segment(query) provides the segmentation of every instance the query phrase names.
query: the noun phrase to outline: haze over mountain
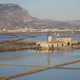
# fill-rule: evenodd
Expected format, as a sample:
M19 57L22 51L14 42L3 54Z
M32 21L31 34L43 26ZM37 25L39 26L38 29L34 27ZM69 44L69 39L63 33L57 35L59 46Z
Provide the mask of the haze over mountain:
M42 20L38 18L33 17L29 14L27 10L23 9L23 8L16 4L11 4L13 3L9 4L0 4L0 29L5 29L3 28L7 29L11 29L22 28L26 27L31 28L29 27L41 29L44 28L62 28L60 29L69 28L80 28L80 20L68 21L57 21L49 19Z

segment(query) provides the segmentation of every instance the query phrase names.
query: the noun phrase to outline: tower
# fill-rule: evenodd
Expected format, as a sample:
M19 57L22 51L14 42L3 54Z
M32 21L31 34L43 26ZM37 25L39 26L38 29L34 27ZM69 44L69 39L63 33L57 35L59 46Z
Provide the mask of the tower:
M52 41L52 36L49 32L47 36L47 41L50 42Z

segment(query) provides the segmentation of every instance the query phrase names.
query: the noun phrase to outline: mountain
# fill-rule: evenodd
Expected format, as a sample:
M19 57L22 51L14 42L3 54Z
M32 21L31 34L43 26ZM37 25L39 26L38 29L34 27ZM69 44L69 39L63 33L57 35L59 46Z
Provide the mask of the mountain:
M34 17L31 16L28 11L19 6L19 5L11 3L12 4L0 4L0 29L5 29L3 28L8 29L13 29L20 28L29 27L41 29L42 27L42 29L45 28L57 28L61 29L68 28L73 28L80 27L80 20L78 21L79 20L75 21L64 21L66 22L62 21L57 21L49 19L46 19L42 20L38 18Z
M80 20L71 20L73 21L68 21L68 22L73 24L80 25Z
M8 28L15 27L15 25L18 25L20 23L27 23L31 21L32 21L32 17L29 15L28 11L20 7L19 5L15 4L0 4L0 28Z

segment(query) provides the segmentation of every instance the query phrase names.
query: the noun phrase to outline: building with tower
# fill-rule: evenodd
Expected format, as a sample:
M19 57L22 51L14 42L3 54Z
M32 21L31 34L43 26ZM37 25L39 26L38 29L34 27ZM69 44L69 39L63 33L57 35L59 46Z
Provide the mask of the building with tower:
M51 49L61 47L71 46L71 45L73 41L73 40L70 39L72 38L57 38L56 40L52 40L52 35L49 33L47 36L47 41L40 41L35 44L37 45L35 46L40 47L44 49L46 49L53 48ZM76 42L77 42L77 41L76 40Z
M52 36L49 32L47 36L47 41L50 42L52 41Z

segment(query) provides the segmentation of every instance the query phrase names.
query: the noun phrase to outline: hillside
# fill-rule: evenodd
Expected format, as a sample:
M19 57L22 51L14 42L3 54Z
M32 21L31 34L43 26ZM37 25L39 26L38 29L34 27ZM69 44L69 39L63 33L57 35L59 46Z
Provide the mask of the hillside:
M32 21L32 17L29 15L28 11L20 7L19 5L15 4L0 4L0 28L13 28L17 26L15 25L18 25L20 23L27 23L31 21Z
M65 22L61 21L49 20L50 19L46 20L42 20L38 18L33 17L29 14L27 10L23 9L23 8L16 4L11 4L13 3L9 4L0 4L0 29L5 29L3 28L8 29L13 29L27 27L40 28L40 29L43 28L62 28L60 29L69 28L79 28L80 26L80 20L76 21L69 21Z

